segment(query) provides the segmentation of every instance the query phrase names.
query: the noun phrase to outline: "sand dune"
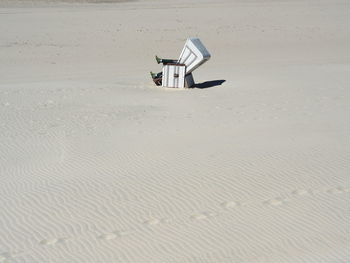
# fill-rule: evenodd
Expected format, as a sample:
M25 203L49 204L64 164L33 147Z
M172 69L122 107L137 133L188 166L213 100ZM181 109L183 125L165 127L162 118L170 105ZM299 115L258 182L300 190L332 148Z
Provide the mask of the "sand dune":
M349 111L350 55L348 48L350 42L349 23L350 4L345 1L191 1L143 1L93 5L76 1L77 5L55 4L38 0L30 7L1 1L0 22L0 262L189 262L269 262L301 262L334 263L350 261L350 162ZM149 70L161 70L154 60L154 54L164 57L178 57L187 36L199 36L212 54L212 59L193 74L199 87L188 90L163 89L154 86L148 74Z

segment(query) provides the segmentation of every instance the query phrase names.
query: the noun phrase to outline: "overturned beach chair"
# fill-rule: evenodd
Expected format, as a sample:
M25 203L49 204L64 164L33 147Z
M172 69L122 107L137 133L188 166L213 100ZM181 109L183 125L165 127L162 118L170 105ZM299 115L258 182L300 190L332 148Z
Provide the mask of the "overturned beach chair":
M195 84L192 73L193 71L210 59L210 54L198 38L189 38L186 42L184 47L178 60L166 59L160 59L156 57L158 63L163 63L163 68L161 73L155 74L151 73L153 80L156 85L165 87L178 88L190 88Z

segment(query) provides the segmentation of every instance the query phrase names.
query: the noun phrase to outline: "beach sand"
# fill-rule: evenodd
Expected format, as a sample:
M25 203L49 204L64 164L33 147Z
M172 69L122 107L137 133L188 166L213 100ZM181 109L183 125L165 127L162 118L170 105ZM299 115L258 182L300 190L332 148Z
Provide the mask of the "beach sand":
M350 2L341 0L269 1L147 0L118 3L89 3L81 1L0 1L0 262L53 262L194 263L198 262L223 263L274 263L299 262L336 263L350 261L350 95L350 15ZM199 37L212 55L211 60L195 71L196 88L181 90L155 87L149 75L149 70L161 71L153 57L178 58L187 37Z

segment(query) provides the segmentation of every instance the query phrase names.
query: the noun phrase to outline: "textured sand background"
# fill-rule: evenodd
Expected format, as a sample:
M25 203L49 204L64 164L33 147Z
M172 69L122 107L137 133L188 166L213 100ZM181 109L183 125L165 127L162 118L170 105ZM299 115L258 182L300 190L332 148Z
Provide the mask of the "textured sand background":
M350 262L350 88L350 15L350 2L341 0L269 1L187 1L151 0L108 4L17 1L1 1L0 24L0 262L80 262L191 263L200 262L221 263ZM161 70L154 60L154 55L177 58L188 36L199 36L212 55L212 59L193 74L200 88L188 90L165 89L154 87L148 75L149 70Z
M115 3L132 2L136 0L0 0L0 7L26 7L31 6L36 7L51 6L55 6L64 4L68 4L71 6L75 4L79 5L88 3L89 4L108 4Z

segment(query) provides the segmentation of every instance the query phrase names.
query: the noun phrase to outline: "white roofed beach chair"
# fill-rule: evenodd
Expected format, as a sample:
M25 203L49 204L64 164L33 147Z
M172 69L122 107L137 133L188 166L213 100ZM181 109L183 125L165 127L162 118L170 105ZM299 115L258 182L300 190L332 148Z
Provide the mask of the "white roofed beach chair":
M203 64L210 59L210 54L198 38L189 38L186 42L184 47L178 60L166 59L161 59L156 56L157 63L163 63L163 67L162 72L157 74L151 73L153 80L157 85L165 87L180 88L189 88L194 85L194 81L193 77L192 72Z

